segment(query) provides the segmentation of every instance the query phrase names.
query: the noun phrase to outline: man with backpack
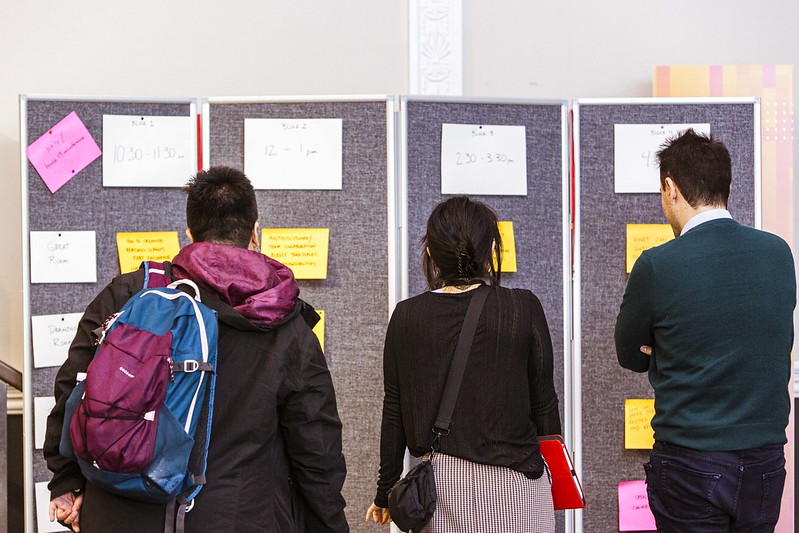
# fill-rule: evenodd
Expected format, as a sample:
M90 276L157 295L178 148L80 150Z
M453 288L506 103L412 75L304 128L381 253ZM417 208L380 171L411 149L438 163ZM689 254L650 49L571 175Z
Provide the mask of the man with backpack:
M348 532L341 490L346 473L341 441L341 429L331 377L318 342L310 327L319 319L313 309L298 298L299 289L290 269L258 252L257 203L252 185L242 172L226 167L213 167L196 175L187 186L187 233L191 242L165 268L167 280L188 279L198 285L202 302L216 312L218 324L218 356L215 387L204 483L181 519L187 531ZM109 331L108 320L147 284L151 270L142 269L116 277L87 307L69 351L69 357L57 374L55 385L56 405L48 418L44 455L53 478L49 485L51 493L50 516L77 531L142 532L172 530L176 522L166 504L147 502L106 490L87 480L76 461L63 455L65 418L67 402L80 374L85 373L94 356L97 332ZM174 365L169 358L170 368L190 372L189 364Z

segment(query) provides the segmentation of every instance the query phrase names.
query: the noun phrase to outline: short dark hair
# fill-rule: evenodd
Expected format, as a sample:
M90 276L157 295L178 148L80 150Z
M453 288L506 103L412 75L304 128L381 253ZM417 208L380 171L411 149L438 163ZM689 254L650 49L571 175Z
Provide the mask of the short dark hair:
M665 180L668 176L674 181L685 199L692 207L705 206L722 206L726 208L730 192L731 180L731 161L729 153L724 143L710 135L698 134L691 128L680 135L665 142L662 147L656 154L660 169L661 188L665 188Z
M247 248L250 242L253 229L258 217L258 209L254 190L250 181L243 172L233 168L222 166L216 166L200 172L189 181L182 189L187 194L186 213L187 225L195 242L208 241L222 243Z
M436 289L454 282L481 279L498 285L500 279L502 246L497 217L493 210L481 202L459 195L439 203L433 210L427 222L426 234L422 237L422 268L430 289ZM496 266L494 260L496 249Z

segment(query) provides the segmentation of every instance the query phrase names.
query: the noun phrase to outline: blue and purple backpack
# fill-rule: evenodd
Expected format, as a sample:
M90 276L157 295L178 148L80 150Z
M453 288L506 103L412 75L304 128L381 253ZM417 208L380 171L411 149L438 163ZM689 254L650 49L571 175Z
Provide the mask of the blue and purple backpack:
M67 402L60 453L77 461L83 474L90 482L118 495L154 503L176 502L187 509L204 484L216 377L218 330L216 312L202 303L197 286L189 280L170 281L169 264L145 262L145 286L116 313L107 319L99 333L98 347L83 379L79 381ZM191 287L193 295L180 289L185 286Z

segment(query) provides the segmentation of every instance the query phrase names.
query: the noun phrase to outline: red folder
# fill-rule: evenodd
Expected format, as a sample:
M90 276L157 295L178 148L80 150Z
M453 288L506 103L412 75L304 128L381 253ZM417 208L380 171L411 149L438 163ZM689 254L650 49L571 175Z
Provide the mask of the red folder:
M585 500L583 490L573 465L571 457L562 437L558 435L538 436L540 451L547 465L551 476L553 501L555 510L578 509L585 507Z

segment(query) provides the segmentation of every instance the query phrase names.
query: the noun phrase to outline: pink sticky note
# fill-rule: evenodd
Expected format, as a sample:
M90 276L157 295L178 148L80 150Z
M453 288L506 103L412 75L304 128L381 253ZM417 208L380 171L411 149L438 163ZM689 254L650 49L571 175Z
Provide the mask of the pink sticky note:
M618 485L619 519L619 531L656 531L656 525L654 517L650 511L645 481L641 480L622 482Z
M73 177L101 155L101 151L83 123L74 111L73 111L30 145L26 150L27 157L39 174L50 191L54 193Z

